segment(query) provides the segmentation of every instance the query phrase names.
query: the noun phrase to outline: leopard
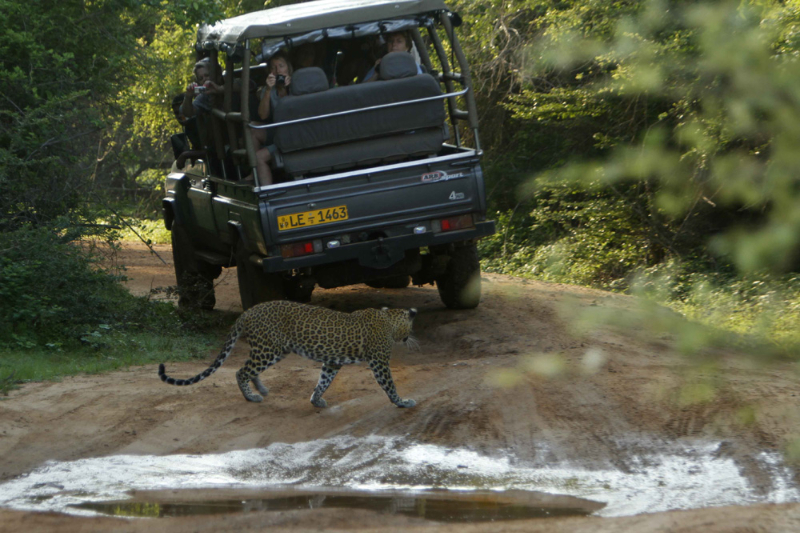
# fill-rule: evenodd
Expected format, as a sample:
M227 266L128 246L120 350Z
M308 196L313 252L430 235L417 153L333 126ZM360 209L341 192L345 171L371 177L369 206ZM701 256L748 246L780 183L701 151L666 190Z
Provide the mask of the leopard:
M311 397L312 406L325 408L328 404L322 397L343 365L366 362L377 382L394 405L401 408L415 407L416 403L413 399L402 399L398 394L390 371L389 362L393 344L402 343L413 348L417 343L412 334L412 325L417 312L416 308L402 309L362 309L349 313L312 305L285 300L274 300L255 305L241 314L229 332L222 350L212 364L200 374L188 379L176 379L167 375L164 364L159 364L158 373L161 380L170 385L185 386L195 384L205 379L218 370L230 355L238 339L245 338L250 346L250 357L236 373L237 383L245 399L251 402L262 402L269 392L259 378L260 374L292 353L300 355L322 364L320 377ZM251 382L260 394L255 393L250 386Z

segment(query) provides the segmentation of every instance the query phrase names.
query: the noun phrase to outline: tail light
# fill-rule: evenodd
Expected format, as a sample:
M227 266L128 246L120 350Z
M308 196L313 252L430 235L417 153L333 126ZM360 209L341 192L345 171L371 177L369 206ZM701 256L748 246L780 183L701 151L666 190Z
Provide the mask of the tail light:
M464 229L474 227L474 222L472 214L468 214L455 217L446 218L440 221L441 231L450 231Z
M281 245L281 254L283 258L292 258L322 252L322 242L318 239L313 241L301 242Z

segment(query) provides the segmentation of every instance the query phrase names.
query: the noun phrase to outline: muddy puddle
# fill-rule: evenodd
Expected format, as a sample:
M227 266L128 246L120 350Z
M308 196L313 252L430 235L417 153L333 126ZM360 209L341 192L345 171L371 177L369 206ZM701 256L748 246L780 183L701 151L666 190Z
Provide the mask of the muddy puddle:
M632 454L607 465L582 466L553 460L554 454L542 447L540 461L522 462L509 452L488 456L467 449L442 447L394 438L373 436L364 438L344 437L294 444L275 443L266 448L205 455L141 456L114 456L66 462L50 462L28 474L0 485L0 506L24 510L148 517L332 507L370 509L382 512L407 514L439 521L476 521L588 514L614 516L714 506L800 501L800 493L793 480L793 473L776 453L763 452L753 459L769 486L753 487L735 461L720 452L720 442L684 442L659 445L660 453ZM619 449L657 449L645 442L621 443Z
M468 493L444 491L399 492L335 491L329 490L316 491L276 490L254 495L253 492L217 494L215 499L209 499L209 491L174 491L169 494L156 492L136 494L131 501L90 502L74 505L74 509L92 511L107 515L129 517L168 517L268 511L292 511L330 508L339 509L360 509L389 514L400 514L440 522L476 522L588 515L601 508L602 504L578 498L514 491L507 493L477 491Z

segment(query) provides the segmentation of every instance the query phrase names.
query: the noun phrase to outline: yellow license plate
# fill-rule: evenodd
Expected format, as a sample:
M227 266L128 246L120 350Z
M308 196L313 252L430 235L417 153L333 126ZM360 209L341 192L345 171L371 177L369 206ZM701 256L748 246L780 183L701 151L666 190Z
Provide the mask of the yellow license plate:
M323 224L333 222L340 221L348 219L348 215L347 206L340 206L332 207L280 216L278 218L278 230L280 231Z

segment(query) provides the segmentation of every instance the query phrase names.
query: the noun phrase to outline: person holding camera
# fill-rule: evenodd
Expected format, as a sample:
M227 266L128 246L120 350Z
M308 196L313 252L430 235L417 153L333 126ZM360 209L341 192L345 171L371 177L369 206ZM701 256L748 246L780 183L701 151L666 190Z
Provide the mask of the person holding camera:
M212 108L211 94L222 94L223 88L210 80L210 58L204 58L196 63L194 67L195 82L189 84L186 89L184 99L180 109L181 112L187 119L195 116L199 113L210 112Z
M259 117L266 122L271 122L274 107L278 100L288 94L288 88L291 83L291 75L293 71L291 63L286 55L282 52L278 52L269 59L269 67L270 73L266 79L266 85L262 90L258 111Z
M266 85L261 90L258 109L258 114L262 124L272 122L274 110L279 100L288 94L288 88L291 83L292 65L285 53L279 51L271 57L268 63L270 72L266 79ZM261 185L272 184L272 174L268 164L272 157L270 150L275 148L272 144L273 131L264 129L253 129L252 133L256 151L256 167Z

